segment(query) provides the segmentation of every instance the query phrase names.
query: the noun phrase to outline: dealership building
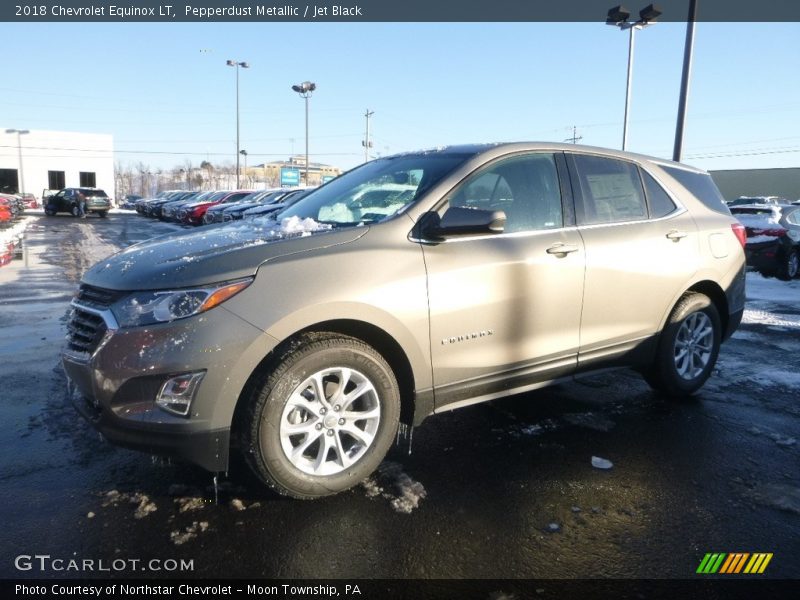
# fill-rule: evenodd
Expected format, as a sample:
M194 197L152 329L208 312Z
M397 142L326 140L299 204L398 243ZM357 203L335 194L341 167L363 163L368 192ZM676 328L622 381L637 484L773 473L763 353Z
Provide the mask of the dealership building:
M44 189L60 189L66 187L97 187L105 190L113 197L114 186L113 135L56 131L13 129L4 127L0 130L0 192L29 192L40 198Z

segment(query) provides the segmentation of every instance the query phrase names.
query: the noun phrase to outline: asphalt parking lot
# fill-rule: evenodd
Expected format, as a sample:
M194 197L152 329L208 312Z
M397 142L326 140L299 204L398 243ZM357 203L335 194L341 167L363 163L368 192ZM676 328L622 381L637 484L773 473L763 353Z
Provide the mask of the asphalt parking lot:
M216 499L210 475L194 467L165 461L106 444L75 412L69 402L59 356L67 307L82 272L107 252L176 228L126 213L104 218L37 217L27 228L24 256L0 270L0 411L5 426L0 431L0 498L4 516L0 534L0 577L68 577L80 575L37 568L21 571L14 559L22 553L65 558L192 561L194 577L339 578L691 578L707 552L773 552L765 578L800 578L797 553L800 536L800 392L800 280L787 283L748 274L748 305L743 326L723 348L714 376L694 400L672 404L653 394L636 373L622 371L432 417L414 431L411 446L402 443L368 482L338 496L311 502L281 499L260 488L237 462L222 481ZM149 569L145 574L131 563L119 576L174 577L175 571Z

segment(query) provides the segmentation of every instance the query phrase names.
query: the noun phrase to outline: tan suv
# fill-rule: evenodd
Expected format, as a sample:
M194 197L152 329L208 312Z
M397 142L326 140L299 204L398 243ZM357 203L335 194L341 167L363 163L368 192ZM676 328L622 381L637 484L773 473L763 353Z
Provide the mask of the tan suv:
M226 471L231 447L239 448L260 480L281 493L304 499L350 488L374 470L392 444L400 422L414 426L432 414L545 386L602 368L633 367L656 389L673 397L691 394L703 385L715 364L720 345L738 326L744 309L744 229L730 214L708 173L660 159L576 145L518 143L451 147L382 158L358 167L316 190L271 220L250 221L158 238L126 249L88 270L73 305L63 362L82 413L112 441L150 452L177 455L215 472Z

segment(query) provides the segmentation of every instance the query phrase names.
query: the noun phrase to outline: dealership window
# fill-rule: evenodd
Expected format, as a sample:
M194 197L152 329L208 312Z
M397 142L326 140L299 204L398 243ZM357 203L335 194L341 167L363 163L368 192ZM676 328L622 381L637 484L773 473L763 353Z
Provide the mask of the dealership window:
M79 177L80 187L96 187L96 173L92 172L80 172Z
M15 193L19 190L18 183L18 171L15 169L0 169L0 193Z
M48 171L48 188L54 190L59 190L65 187L65 171Z

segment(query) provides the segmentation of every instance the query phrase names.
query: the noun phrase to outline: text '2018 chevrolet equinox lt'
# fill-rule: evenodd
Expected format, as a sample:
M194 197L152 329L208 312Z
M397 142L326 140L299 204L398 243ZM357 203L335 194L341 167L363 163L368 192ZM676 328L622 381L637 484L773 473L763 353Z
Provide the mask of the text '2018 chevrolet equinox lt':
M339 492L361 481L378 466L395 439L400 422L414 427L431 414L538 388L598 369L622 366L636 368L653 388L673 397L691 394L703 385L715 364L721 343L739 326L744 306L744 229L731 215L707 172L651 157L575 145L517 143L450 147L387 157L364 164L319 188L272 219L246 221L161 237L130 247L98 263L86 273L72 307L63 362L79 410L112 442L158 454L179 456L216 473L227 470L231 448L239 449L259 479L282 494L305 499Z

